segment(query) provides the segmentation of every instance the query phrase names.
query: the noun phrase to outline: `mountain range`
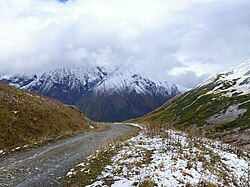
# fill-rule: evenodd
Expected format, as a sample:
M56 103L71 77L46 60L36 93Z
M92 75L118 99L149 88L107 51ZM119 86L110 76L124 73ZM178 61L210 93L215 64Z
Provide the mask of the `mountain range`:
M134 121L168 124L172 125L175 127L183 129L189 129L193 128L201 130L210 137L220 138L226 142L232 142L248 146L250 145L250 66L250 61L247 61L236 67L218 74L205 81L193 89L171 99L159 108L147 115Z
M84 66L86 67L74 68L64 68L52 70L39 75L18 75L4 76L0 78L1 81L17 87L23 89L56 99L66 104L73 105L77 107L88 117L93 120L98 121L110 122L127 120L128 119L140 117L160 106L168 100L181 93L175 84L170 84L165 81L155 81L140 73L135 72L131 67L123 66L116 68L109 69L96 66Z

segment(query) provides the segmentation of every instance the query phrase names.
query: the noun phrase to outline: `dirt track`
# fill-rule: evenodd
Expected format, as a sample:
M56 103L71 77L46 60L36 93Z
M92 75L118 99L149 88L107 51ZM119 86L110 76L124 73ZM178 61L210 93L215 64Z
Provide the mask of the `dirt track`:
M94 151L98 149L103 145L107 143L114 138L118 137L133 131L135 129L126 125L119 124L109 124L110 128L108 130L101 132L88 132L79 134L75 136L60 140L54 143L41 147L27 151L20 152L16 153L6 156L0 158L0 186L61 186L59 178L64 177L69 170L82 161L83 158L91 155Z

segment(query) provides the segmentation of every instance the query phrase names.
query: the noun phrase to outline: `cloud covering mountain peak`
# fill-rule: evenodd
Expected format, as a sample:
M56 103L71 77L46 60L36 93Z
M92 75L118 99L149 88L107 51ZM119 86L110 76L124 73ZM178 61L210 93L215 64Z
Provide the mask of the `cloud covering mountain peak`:
M134 1L130 0L124 2L112 0L105 1L93 0L89 1L69 0L63 3L56 0L37 1L33 0L10 0L0 2L0 66L1 64L0 75L13 73L42 72L61 67L76 67L88 64L92 64L107 67L128 64L134 65L138 70L142 69L149 74L176 82L190 88L197 84L211 74L224 70L248 58L250 46L248 39L250 35L249 13L250 3L246 0L235 1L217 0L179 0L175 1L163 0ZM177 74L172 74L177 69L182 70Z

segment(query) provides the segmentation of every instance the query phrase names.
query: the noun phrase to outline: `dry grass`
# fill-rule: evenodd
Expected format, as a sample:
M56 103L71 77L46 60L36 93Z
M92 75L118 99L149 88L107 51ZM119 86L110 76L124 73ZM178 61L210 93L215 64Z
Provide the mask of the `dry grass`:
M157 185L154 183L155 182L149 179L145 179L139 183L138 186L139 187L154 187Z
M229 134L227 132L226 135L222 135L221 133L209 132L203 129L194 127L185 128L181 128L174 125L175 124L167 123L162 124L158 123L154 123L150 122L152 123L144 123L145 127L146 125L146 130L147 134L152 136L159 135L163 138L168 138L169 134L165 133L166 128L167 129L178 130L185 132L192 141L193 139L194 145L192 146L198 146L203 144L201 143L204 143L202 138L215 139L219 140L224 143L227 143L225 144L221 144L221 149L238 155L240 156L244 156L245 152L249 152L250 151L250 147L245 147L242 143L236 142L225 141L225 136ZM246 133L242 134L243 133L239 133L238 137L240 140L240 135L243 136L250 136L249 132ZM232 137L236 137L235 135ZM234 133L237 134L237 132Z
M105 127L99 124L92 122L88 119L76 108L71 106L65 105L60 102L42 96L18 89L0 82L0 149L7 151L18 146L22 146L28 144L30 145L40 143L46 141L60 138L64 136L68 136L80 132L94 130L89 127L93 126L95 130L104 130Z
M118 153L119 149L123 146L123 142L128 139L138 134L139 130L135 129L136 130L132 133L128 134L115 139L108 144L104 145L101 149L98 150L89 157L87 159L83 160L84 165L80 165L76 166L77 167L73 169L74 174L70 176L67 176L64 180L64 186L69 187L83 187L92 183L97 180L97 178L101 173L104 170L105 166L110 165L112 162L112 157ZM109 186L113 184L114 180L111 178L107 177L105 180L105 184Z
M147 134L143 133L123 143L121 147L117 146L107 149L103 152L98 154L90 159L83 168L87 168L80 172L91 171L89 175L83 174L79 175L78 181L82 180L83 182L89 179L91 179L88 184L93 184L93 186L109 186L120 181L128 182L136 186L161 186L165 180L174 181L181 186L213 187L216 186L247 186L249 179L247 175L248 170L245 166L249 158L247 156L241 157L237 155L224 154L228 152L222 151L219 142L197 136L189 135L180 131L165 130L165 137L163 130L167 127L163 125L156 128L155 126L148 126L147 130ZM240 172L239 174L233 163L239 163ZM94 168L99 169L97 174L92 179ZM77 186L84 186L82 181ZM236 160L241 158L241 162ZM85 179L81 176L85 175ZM101 159L96 159L96 157ZM244 167L242 164L244 162Z

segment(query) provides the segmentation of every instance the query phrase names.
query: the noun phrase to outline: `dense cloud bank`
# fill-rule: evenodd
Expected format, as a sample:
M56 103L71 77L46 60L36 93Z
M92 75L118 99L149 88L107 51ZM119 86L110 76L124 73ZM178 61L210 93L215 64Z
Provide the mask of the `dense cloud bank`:
M2 0L0 4L0 75L18 73L42 72L53 68L64 67L76 67L91 64L103 66L118 66L122 64L129 64L153 77L169 80L190 88L197 84L211 74L221 71L249 59L250 43L250 2L246 0L178 0L174 1L168 0L129 0L125 1L107 0L70 0L62 2L54 0Z

